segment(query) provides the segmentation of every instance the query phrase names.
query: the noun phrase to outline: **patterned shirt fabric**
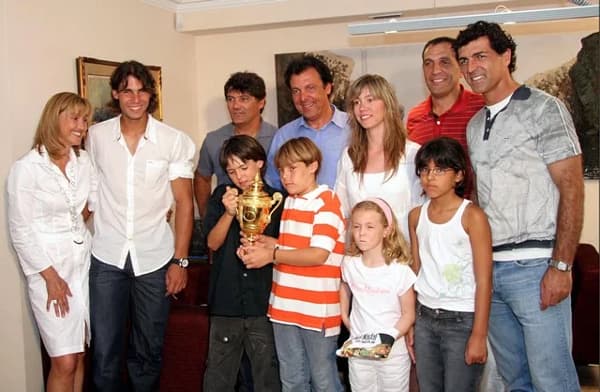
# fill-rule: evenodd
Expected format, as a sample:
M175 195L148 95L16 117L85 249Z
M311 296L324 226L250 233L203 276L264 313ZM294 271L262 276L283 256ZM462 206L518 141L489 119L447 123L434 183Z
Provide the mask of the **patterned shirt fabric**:
M217 178L217 185L228 184L232 183L225 171L220 164L220 154L223 142L235 135L234 126L231 122L218 129L208 133L203 142L200 151L198 165L196 171L200 176L211 176L214 174ZM275 126L263 120L261 123L260 129L255 139L262 145L266 153L268 152L274 135L278 129Z
M495 115L489 130L488 138L484 141L484 131L486 127L486 115L483 109L478 112L469 123L467 129L467 137L471 159L477 178L478 201L480 205L488 217L492 232L493 245L522 242L528 240L551 240L555 238L559 193L551 177L547 166L557 161L582 154L572 119L564 104L558 99L540 90L523 85L515 90L507 106Z
M421 207L420 214L416 229L421 266L415 285L418 301L429 308L463 312L475 312L475 282L473 266L473 255L469 236L465 231L462 224L462 218L465 209L471 201L465 199L451 219L444 223L434 223L430 221L428 214L429 200Z
M274 163L275 156L279 148L288 140L304 136L309 138L315 143L322 153L323 157L317 178L317 183L322 184L326 184L329 188L333 189L335 182L337 165L343 150L348 144L350 135L350 131L348 125L348 117L346 113L332 106L333 112L332 119L322 128L317 130L310 127L302 116L286 124L278 130L273 139L267 158L267 169L265 177L267 183L274 188L279 189L283 189L280 179L278 170Z
M461 92L459 98L451 108L446 112L440 115L434 114L432 110L432 100L431 96L411 109L408 115L407 124L408 138L422 145L431 140L438 137L445 136L450 137L458 141L464 149L465 153L468 153L468 149L466 137L466 128L469 121L484 105L484 99L482 95L474 93L466 89L461 84ZM473 181L470 177L466 187L466 196L469 197L473 190Z
M339 335L341 322L340 298L339 293L341 272L340 268L344 253L344 221L339 198L325 185L320 185L314 190L300 197L287 197L282 214L278 244L281 249L300 249L312 247L324 249L331 253L324 264L315 266L298 266L283 264L275 264L273 271L273 283L268 314L272 322L293 325L306 329L325 332L325 336Z

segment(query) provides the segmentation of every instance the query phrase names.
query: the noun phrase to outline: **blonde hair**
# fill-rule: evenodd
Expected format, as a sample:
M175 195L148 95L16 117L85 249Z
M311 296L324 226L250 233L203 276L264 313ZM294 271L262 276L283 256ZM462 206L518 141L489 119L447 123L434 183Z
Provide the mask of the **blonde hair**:
M280 169L295 162L302 162L307 166L316 161L319 164L315 173L315 178L318 174L321 166L322 154L320 150L313 141L306 137L292 138L286 142L280 147L275 155L274 160L275 166Z
M410 265L412 260L408 244L398 227L397 221L393 213L391 215L392 222L388 235L383 238L382 245L382 251L386 264L390 264L394 260L400 263ZM374 211L379 214L381 221L385 228L388 228L388 222L385 213L379 205L373 201L365 200L358 203L351 210L351 218L357 210L370 211ZM350 244L346 253L351 256L357 256L362 253L351 235Z
M66 147L60 139L60 130L59 117L63 112L68 111L79 116L84 115L89 117L91 113L91 106L88 100L76 94L69 92L61 92L52 96L45 105L40 118L35 135L32 148L36 148L41 154L41 148L43 145L51 158L59 158L60 154ZM76 154L79 155L79 146L73 146Z
M361 181L367 165L368 155L368 140L366 131L359 123L354 113L354 102L359 96L363 89L367 88L372 97L382 100L385 108L384 117L384 126L385 130L383 143L384 149L385 169L388 173L386 181L397 172L400 159L404 154L407 137L407 132L403 124L404 108L398 102L394 89L386 79L379 75L367 74L354 81L349 87L346 93L346 110L348 114L351 131L350 142L348 148L348 154L353 164L354 172L359 173Z

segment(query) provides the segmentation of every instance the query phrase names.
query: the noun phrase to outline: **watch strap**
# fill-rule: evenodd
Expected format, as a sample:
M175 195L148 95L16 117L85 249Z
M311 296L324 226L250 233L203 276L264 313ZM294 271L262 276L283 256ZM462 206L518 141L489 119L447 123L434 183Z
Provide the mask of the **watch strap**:
M176 258L172 258L171 263L171 264L175 264L182 268L186 268L189 266L189 262L188 258L182 258L178 259Z

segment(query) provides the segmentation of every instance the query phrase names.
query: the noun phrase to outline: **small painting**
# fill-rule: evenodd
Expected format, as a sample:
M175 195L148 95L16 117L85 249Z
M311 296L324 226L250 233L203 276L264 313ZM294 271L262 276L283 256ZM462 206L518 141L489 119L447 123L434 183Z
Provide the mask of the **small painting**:
M98 59L86 57L78 57L76 61L78 81L78 93L90 101L92 108L92 119L91 124L103 121L118 115L110 104L112 99L111 95L110 78L113 72L120 63L112 61ZM158 104L156 109L152 115L159 120L162 120L162 83L161 66L147 66L156 81L157 100Z

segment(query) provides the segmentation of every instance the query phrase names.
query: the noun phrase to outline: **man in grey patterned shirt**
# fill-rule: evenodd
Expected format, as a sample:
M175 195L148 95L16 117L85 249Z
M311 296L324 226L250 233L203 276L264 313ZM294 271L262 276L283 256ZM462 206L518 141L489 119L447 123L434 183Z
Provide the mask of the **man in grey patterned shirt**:
M492 230L494 266L494 290L491 309L489 337L500 373L509 390L530 391L580 391L577 376L571 353L571 317L570 294L572 285L571 268L582 227L583 207L583 180L581 150L570 114L559 100L539 90L518 84L512 77L515 66L515 42L497 24L479 21L460 32L455 43L462 72L473 90L484 96L486 106L475 115L468 124L467 137L470 155L475 172L478 202L488 216Z

